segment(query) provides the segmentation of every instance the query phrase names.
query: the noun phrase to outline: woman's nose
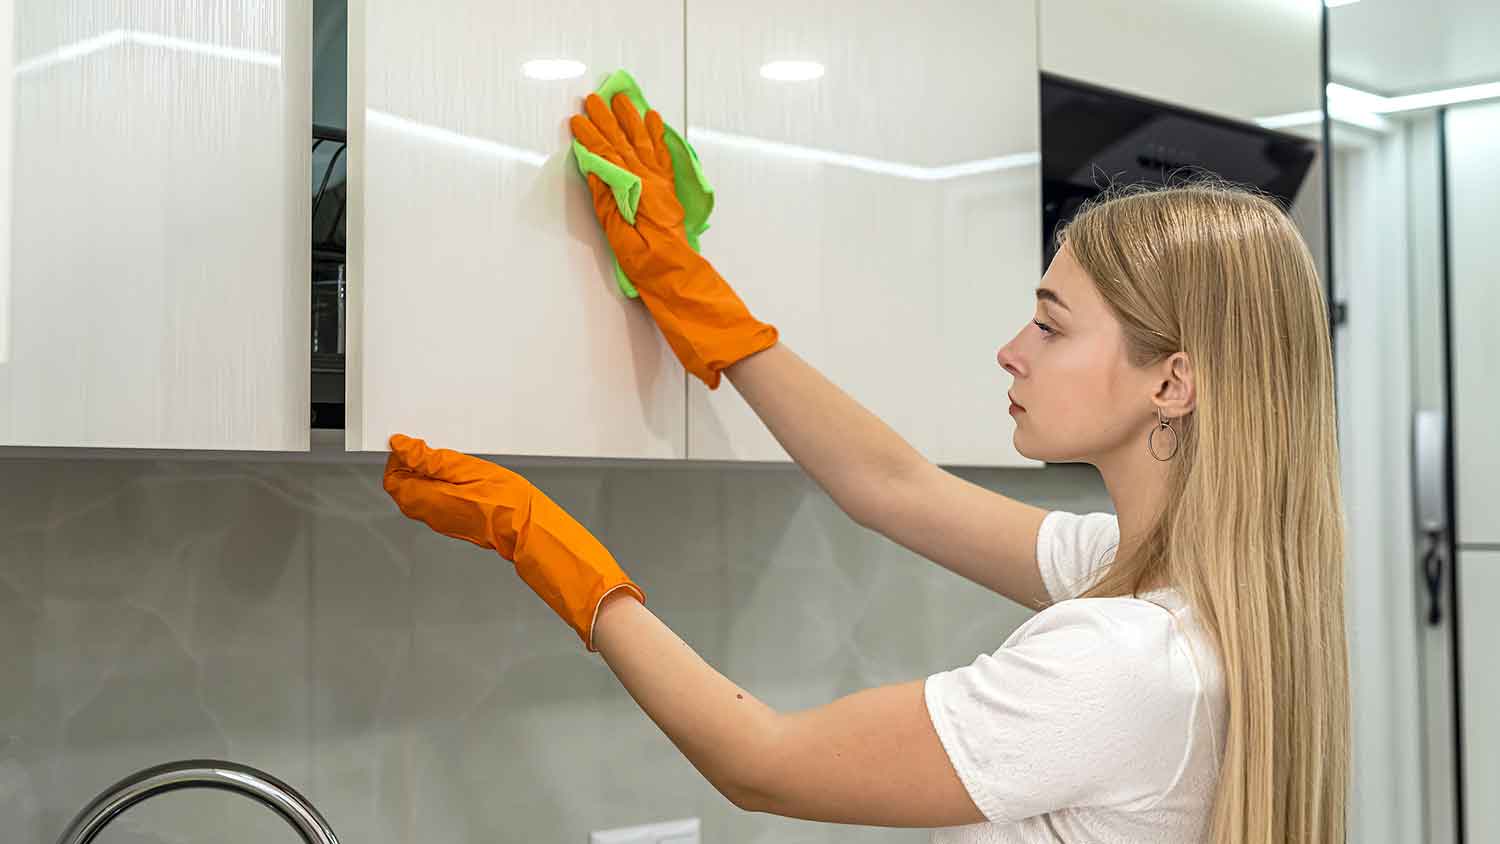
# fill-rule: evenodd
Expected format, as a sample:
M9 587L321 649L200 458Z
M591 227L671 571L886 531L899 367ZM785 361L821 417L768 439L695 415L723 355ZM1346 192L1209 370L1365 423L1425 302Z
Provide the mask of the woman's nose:
M996 358L999 365L1013 376L1022 377L1022 367L1020 359L1015 350L1016 338L999 348Z

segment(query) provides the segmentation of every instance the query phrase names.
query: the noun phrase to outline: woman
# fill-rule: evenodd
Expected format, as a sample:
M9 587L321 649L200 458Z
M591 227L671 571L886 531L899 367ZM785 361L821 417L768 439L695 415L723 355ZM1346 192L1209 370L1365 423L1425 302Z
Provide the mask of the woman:
M739 808L825 822L935 828L933 841L1329 842L1343 840L1348 745L1347 672L1343 624L1341 511L1329 341L1316 269L1302 240L1278 206L1255 194L1214 183L1118 192L1085 208L1067 226L1037 292L1036 318L997 353L1011 377L1016 448L1031 459L1090 463L1099 468L1119 516L1044 511L974 486L936 467L780 343L686 240L659 115L640 117L622 94L610 107L592 95L571 128L585 147L642 177L636 222L625 222L608 187L591 176L596 210L618 259L682 364L713 389L724 372L800 465L858 522L1013 600L1042 609L993 653L922 680L865 690L806 712L777 713L717 673L645 608L645 594L587 531L523 478L494 464L396 435L384 485L405 513L443 533L496 549L610 666L631 695L705 777Z

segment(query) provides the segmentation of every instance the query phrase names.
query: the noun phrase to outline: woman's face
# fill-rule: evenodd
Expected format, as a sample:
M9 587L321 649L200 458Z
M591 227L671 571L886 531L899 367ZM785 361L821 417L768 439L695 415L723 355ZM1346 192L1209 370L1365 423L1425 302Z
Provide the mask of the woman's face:
M1015 421L1014 445L1023 456L1042 461L1099 463L1101 458L1128 444L1143 445L1152 418L1152 372L1131 366L1127 360L1122 327L1066 244L1055 255L1039 285L1034 320L998 351L997 362L1013 376L1011 413Z

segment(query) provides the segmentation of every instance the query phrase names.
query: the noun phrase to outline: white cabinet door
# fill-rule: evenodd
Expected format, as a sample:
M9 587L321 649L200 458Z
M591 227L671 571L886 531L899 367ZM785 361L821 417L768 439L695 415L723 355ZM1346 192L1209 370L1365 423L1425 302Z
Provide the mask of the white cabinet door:
M703 250L757 316L777 326L786 343L935 462L975 465L1036 465L1013 451L1006 393L1011 380L994 359L996 352L1028 319L1041 270L1039 116L1034 0L941 0L931 3L777 0L755 5L723 0L688 0L688 134L718 195ZM689 455L701 459L785 461L788 456L725 379L716 392L690 381ZM807 80L806 66L780 62L816 62L823 75Z
M1500 616L1494 609L1500 601L1500 551L1460 551L1458 583L1460 602L1463 737L1464 745L1467 839L1474 842L1500 840L1500 807L1493 798L1500 790L1500 753L1495 752L1500 745L1500 672L1496 671L1494 649L1500 638Z
M1234 2L1204 2L1200 0L1158 0L1146 4L1121 0L1046 0L1040 4L1041 66L1044 71L1155 99L1244 120L1321 109L1320 2L1305 0L1238 0Z
M1494 235L1494 221L1500 218L1500 103L1452 107L1447 113L1447 138L1452 316L1454 418L1458 540L1470 543L1500 543L1500 414L1500 378L1496 365L1500 358L1500 335L1494 328L1500 317L1500 245Z
M310 0L140 0L128 4L87 0L0 0L0 333L0 445L306 450L309 433Z
M407 0L353 0L350 4L350 215L348 223L350 306L346 441L350 450L382 450L395 431L426 438L435 445L484 454L562 456L680 458L685 453L685 375L640 302L623 298L615 284L610 255L570 149L569 118L610 72L623 67L635 76L646 96L668 121L680 125L683 114L683 12L680 0L655 0L626 4L573 0L541 4L527 0L452 0L437 8Z

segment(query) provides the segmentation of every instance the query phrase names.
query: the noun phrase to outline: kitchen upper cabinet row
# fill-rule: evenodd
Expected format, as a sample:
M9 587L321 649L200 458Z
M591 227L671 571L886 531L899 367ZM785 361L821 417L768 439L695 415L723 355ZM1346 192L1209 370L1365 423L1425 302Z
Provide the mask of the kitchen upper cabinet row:
M567 119L607 72L627 67L668 122L686 130L718 197L703 249L756 315L780 328L782 340L936 461L991 465L1025 463L1010 444L1006 374L995 361L995 350L1027 321L1040 268L1040 189L1034 0L945 0L935 4L773 1L771 5L699 0L636 3L454 3L444 16L395 0L357 0L351 6L351 270L354 322L346 427L350 449L379 450L392 430L414 432L461 450L495 453L749 460L790 459L726 379L714 393L684 374L642 305L619 295L587 191L569 154ZM527 78L535 61L573 62L585 70L570 80ZM768 62L818 62L820 79L777 79Z
M1035 465L1013 451L998 347L1026 323L1041 270L1038 68L1247 117L1317 106L1316 20L1265 0L1278 14L1245 25L1275 50L1282 27L1312 23L1311 52L1283 62L1287 74L1308 73L1297 103L1290 77L1230 66L1216 33L1241 12L1181 2L1171 24L1139 29L1105 0L936 0L932 3L646 0L637 3L349 0L347 448L379 451L397 430L455 449L486 454L784 461L788 457L726 380L712 393L684 373L639 302L623 299L613 281L609 254L569 148L568 117L611 70L630 69L655 107L694 144L718 199L702 249L760 318L779 326L784 341L935 461L965 465ZM83 0L0 0L0 20L15 28L0 108L9 273L0 284L0 444L289 450L308 448L310 50L313 0L159 0L117 8ZM1219 61L1183 68L1161 55L1217 42ZM774 71L784 61L815 63L815 79Z

